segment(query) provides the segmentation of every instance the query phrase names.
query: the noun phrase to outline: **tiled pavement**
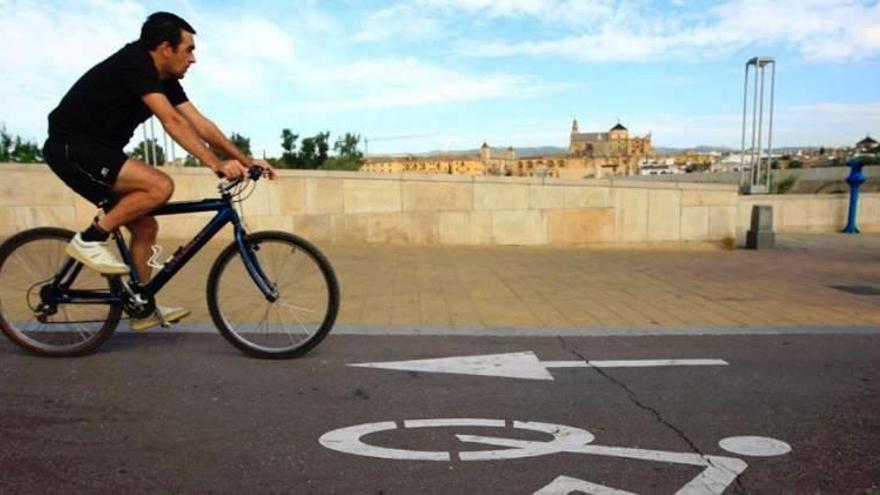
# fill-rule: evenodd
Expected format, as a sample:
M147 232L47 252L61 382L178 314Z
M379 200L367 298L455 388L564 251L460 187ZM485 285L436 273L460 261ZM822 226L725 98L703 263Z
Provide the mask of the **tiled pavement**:
M522 328L555 330L600 328L624 333L633 329L828 326L880 326L880 295L857 295L832 286L860 286L880 290L880 234L845 235L839 234L779 235L777 250L605 250L534 247L466 247L320 244L337 271L342 287L343 298L338 325L392 331L399 328L474 329ZM160 302L191 307L193 313L188 322L209 322L204 294L208 269L221 244L202 251L160 294Z

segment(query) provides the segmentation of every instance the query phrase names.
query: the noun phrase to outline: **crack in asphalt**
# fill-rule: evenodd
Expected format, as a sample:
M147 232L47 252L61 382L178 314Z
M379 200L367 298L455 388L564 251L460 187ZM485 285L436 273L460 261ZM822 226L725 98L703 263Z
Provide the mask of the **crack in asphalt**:
M642 402L634 391L622 381L612 376L600 367L591 367L601 376L618 387L625 391L630 401L639 408L651 414L658 422L671 430L690 447L693 452L701 456L714 467L719 468L697 446L686 434L684 431L664 418L658 410ZM581 360L588 362L589 360L575 348L569 345L565 338L560 336L559 339L564 349L576 356ZM736 476L735 481L736 491L739 493L749 493L741 480L740 476Z

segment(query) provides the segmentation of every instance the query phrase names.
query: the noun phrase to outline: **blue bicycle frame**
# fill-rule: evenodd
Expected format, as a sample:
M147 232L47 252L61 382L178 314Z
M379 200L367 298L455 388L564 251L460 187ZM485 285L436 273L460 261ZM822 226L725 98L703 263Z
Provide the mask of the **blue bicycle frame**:
M209 241L230 221L234 227L234 238L246 269L254 282L267 299L274 302L277 298L277 291L262 269L254 252L245 240L246 232L236 211L233 206L228 189L223 189L222 198L167 203L149 214L153 216L158 216L213 211L217 212L207 225L188 243L177 250L174 254L146 285L141 286L138 273L134 268L130 251L119 231L114 233L115 242L126 264L131 268L130 275L131 285L142 289L149 294L154 295ZM68 289L83 266L70 258L54 278L58 283L50 286L59 290L44 294L44 301L60 304L123 304L122 296L99 291Z

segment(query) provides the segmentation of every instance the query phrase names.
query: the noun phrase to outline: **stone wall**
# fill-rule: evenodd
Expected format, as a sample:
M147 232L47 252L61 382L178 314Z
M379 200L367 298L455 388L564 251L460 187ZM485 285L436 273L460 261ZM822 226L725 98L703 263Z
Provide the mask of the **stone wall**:
M585 245L652 245L690 243L730 244L737 232L738 198L735 185L671 184L612 179L569 181L549 178L473 177L379 174L373 175L349 172L281 171L275 183L259 183L253 195L244 204L245 218L252 229L288 229L316 241L467 245L539 245L562 246ZM97 209L71 192L43 165L6 165L0 165L0 237L37 225L58 225L78 229L88 224ZM185 168L164 168L175 179L174 201L215 197L217 181L207 169ZM159 217L162 238L189 238L211 217L210 213Z
M849 191L849 187L845 180L850 172L850 168L845 166L831 167L779 170L774 170L772 182L776 184L791 177L796 178L793 186L786 194L811 194L820 193L824 194L845 193ZM739 184L741 177L739 172L707 172L701 173L636 176L628 177L635 180L646 181L733 184ZM867 181L860 187L862 192L880 192L880 165L870 165L862 168Z
M739 238L744 238L745 232L749 227L752 206L757 204L773 206L773 225L776 232L802 233L807 232L834 232L842 230L848 220L849 194L785 194L783 195L744 195L739 197L738 227L737 231ZM880 193L861 193L857 213L857 225L862 232L880 232Z
M296 232L315 241L461 245L636 246L680 246L687 242L730 246L735 238L742 239L749 223L752 204L773 205L776 232L834 232L846 224L848 201L847 194L739 196L732 185L671 183L616 178L604 180L573 180L503 177L472 177L380 174L372 175L350 172L281 171L275 183L260 183L244 205L245 218L252 229L279 229ZM54 225L82 229L96 213L95 207L75 195L43 165L4 165L0 165L0 234L4 237L28 227ZM207 169L163 168L176 180L175 201L217 197L217 181ZM201 213L160 217L161 238L179 239L192 237L213 214ZM859 208L858 226L865 232L880 232L880 193L864 193ZM221 237L231 238L228 228Z
M647 181L716 183L739 184L741 179L741 172L705 172L698 173L670 175L629 176L628 179ZM845 166L825 167L777 170L773 170L773 181L778 182L794 174L800 181L827 181L838 180L843 182L850 172L850 168ZM880 165L868 165L863 167L863 172L869 181L874 178L880 177Z

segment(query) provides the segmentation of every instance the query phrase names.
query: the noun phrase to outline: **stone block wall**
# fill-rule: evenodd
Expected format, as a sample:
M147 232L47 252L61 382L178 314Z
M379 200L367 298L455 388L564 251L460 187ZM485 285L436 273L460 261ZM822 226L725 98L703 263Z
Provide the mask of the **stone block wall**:
M738 212L737 231L739 238L743 238L749 227L752 206L757 204L773 206L773 225L776 232L804 233L809 232L836 232L842 230L848 220L849 194L786 194L784 195L745 195L740 197ZM880 232L880 193L861 193L857 213L857 225L862 232Z
M742 228L746 202L752 198L738 196L735 185L645 182L632 180L570 180L533 178L406 175L284 170L275 182L259 182L252 196L243 203L245 218L251 229L280 229L295 232L315 241L455 245L652 246L691 243L730 244ZM43 165L5 165L0 165L0 236L7 236L22 229L40 225L58 225L76 229L86 226L97 209L71 192ZM199 168L163 168L175 181L174 201L217 197L217 180L208 170ZM179 239L192 237L206 222L211 213L160 217L160 238ZM808 221L794 218L802 212L795 210L784 214L791 228ZM817 205L812 209L830 218L835 214ZM231 238L228 229L221 237Z

